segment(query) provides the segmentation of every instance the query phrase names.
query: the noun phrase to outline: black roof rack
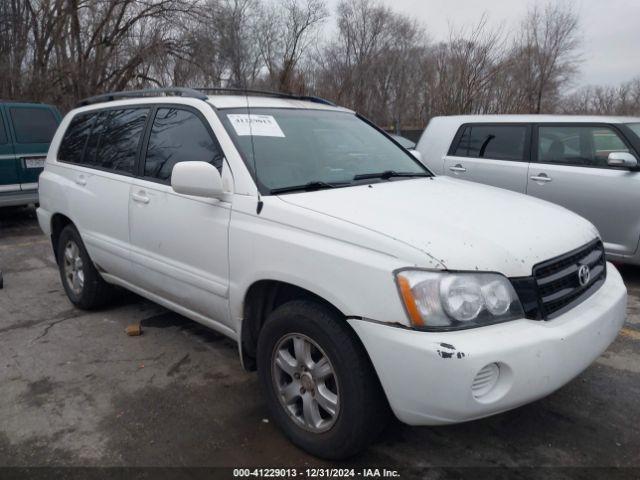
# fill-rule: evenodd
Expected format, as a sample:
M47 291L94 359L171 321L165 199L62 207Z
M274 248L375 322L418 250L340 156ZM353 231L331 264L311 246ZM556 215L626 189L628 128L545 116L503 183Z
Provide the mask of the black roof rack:
M82 100L75 106L77 107L129 98L140 98L167 95L188 97L203 100L207 99L206 93L231 93L241 95L251 94L256 95L307 101L332 106L336 106L333 102L319 97L313 96L298 95L289 93L235 88L199 88L170 87L166 88L158 88L107 93L94 96Z
M269 96L277 98L285 98L297 100L302 100L332 106L336 105L332 102L320 97L314 96L300 95L284 92L278 92L252 89L232 88L216 87L214 88L198 87L197 90L202 92L221 93L225 92L229 93L233 93L241 95L251 94L261 96Z
M206 100L207 96L201 92L190 88L176 87L170 87L168 88L159 88L139 90L116 92L107 93L94 96L82 100L76 105L79 107L99 103L112 101L122 99L167 95L188 97Z

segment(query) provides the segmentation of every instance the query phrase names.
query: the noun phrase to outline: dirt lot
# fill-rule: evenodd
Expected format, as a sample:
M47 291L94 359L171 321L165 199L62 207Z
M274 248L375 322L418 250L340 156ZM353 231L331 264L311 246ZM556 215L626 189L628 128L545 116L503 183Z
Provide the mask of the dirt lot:
M328 465L294 448L268 420L255 374L242 371L234 344L203 327L136 296L125 295L110 309L89 314L72 307L62 289L48 240L40 232L33 210L0 210L0 268L4 273L5 286L0 292L0 466L66 465L103 466L289 466ZM495 417L455 426L422 429L393 423L381 440L361 456L344 465L468 467L473 466L575 467L580 466L640 467L640 268L622 269L630 294L627 324L614 344L584 373L556 393L535 403ZM141 321L145 333L139 337L127 337L123 331L128 324Z

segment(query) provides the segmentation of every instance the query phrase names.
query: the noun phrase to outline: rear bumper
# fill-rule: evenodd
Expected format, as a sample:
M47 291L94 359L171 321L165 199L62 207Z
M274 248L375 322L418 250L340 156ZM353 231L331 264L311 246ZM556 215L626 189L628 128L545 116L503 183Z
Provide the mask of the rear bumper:
M33 190L23 190L12 192L4 193L0 193L0 207L17 206L32 204L38 203L39 200L38 191L37 189Z
M626 311L626 289L620 275L612 265L608 264L607 280L601 288L584 302L562 315L550 321L519 320L465 331L436 333L415 331L362 320L349 320L368 352L393 410L401 421L414 425L433 425L455 423L481 418L514 408L545 396L559 388L583 371L612 343L624 322ZM499 375L494 387L483 396L474 395L471 387L479 371L493 362L499 366Z
M50 212L46 210L41 206L36 210L39 225L41 229L46 236L51 236L51 218L52 216Z

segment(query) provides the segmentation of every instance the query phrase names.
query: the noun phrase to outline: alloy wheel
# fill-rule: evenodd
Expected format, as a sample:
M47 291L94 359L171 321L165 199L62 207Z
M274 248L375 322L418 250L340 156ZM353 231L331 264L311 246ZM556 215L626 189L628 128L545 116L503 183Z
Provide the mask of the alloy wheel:
M329 430L335 423L338 417L340 408L338 379L330 359L315 341L303 334L293 333L286 335L279 340L273 352L271 366L273 383L281 405L296 424L308 431L319 433Z
M84 277L83 261L80 253L80 249L76 242L70 239L65 246L63 262L64 276L68 286L75 295L81 295L84 286L85 276Z

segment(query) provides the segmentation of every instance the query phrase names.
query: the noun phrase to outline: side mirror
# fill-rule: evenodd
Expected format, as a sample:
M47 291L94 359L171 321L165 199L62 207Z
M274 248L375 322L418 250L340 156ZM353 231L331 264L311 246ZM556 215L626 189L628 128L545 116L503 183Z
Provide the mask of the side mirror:
M638 162L634 155L628 152L613 152L608 155L607 164L613 167L635 168L638 166Z
M417 160L422 162L422 157L421 153L418 150L412 149L411 148L410 152Z
M222 179L218 170L212 165L206 162L197 161L177 162L173 168L171 178L171 186L176 193L195 196L211 198L218 198L223 194Z

